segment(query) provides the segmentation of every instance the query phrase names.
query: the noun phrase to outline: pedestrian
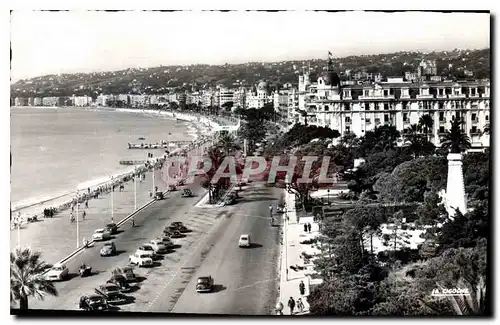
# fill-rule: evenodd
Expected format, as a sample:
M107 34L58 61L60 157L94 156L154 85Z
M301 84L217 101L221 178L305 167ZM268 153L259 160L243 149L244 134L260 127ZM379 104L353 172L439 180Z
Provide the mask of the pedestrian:
M83 220L85 220L86 214L86 213L84 210L82 216Z
M88 194L90 194L90 187L88 187Z
M70 222L74 222L74 219L75 221L72 211L70 214Z
M302 279L299 285L299 289L301 297L302 296L305 294L305 285Z
M72 204L71 209L73 213L74 211L74 206L76 205Z
M312 227L310 223L307 224L307 226L309 234L311 231L311 229Z
M153 191L149 190L149 197L152 198L152 192Z
M295 305L295 299L294 301L293 297L290 297L289 301L288 302L288 306L290 309L290 313L292 316L294 311Z
M88 204L89 200L88 198L85 203L85 207L88 208Z
M304 309L304 305L302 300L300 297L297 302L297 308L299 309L300 313L303 313Z
M302 225L304 226L304 232L307 232L308 231L308 227L307 224Z

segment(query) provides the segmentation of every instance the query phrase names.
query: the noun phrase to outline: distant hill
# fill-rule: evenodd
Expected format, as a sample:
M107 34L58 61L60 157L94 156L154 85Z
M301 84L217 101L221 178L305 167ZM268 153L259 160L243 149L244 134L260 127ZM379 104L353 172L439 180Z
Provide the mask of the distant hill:
M310 65L313 77L325 70L326 60L311 60L272 62L254 62L242 64L173 66L163 66L151 68L129 69L118 71L53 75L47 75L26 80L21 80L11 85L11 97L31 97L85 95L95 97L99 94L122 93L128 93L163 94L173 90L179 91L208 88L220 84L228 87L247 86L255 85L260 80L265 79L270 84L275 86L289 82L294 84L298 83L298 75L304 71ZM365 71L369 73L380 73L384 76L401 76L407 71L415 71L422 59L429 60L436 60L438 74L459 78L465 78L464 69L472 71L475 78L490 78L490 48L478 50L458 50L426 53L416 52L401 52L385 54L354 56L334 59L334 64L338 72L343 75L348 69L353 73L360 71Z

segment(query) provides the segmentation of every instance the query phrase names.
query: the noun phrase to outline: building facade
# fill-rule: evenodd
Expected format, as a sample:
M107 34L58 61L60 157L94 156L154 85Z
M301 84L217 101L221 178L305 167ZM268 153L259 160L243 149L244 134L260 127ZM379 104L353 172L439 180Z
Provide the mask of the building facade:
M342 134L354 132L357 136L362 136L376 127L384 125L393 125L402 133L413 124L418 124L421 116L430 115L434 120L428 139L439 147L441 135L451 128L452 118L461 118L465 121L464 130L470 138L473 147L482 147L489 146L489 135L483 135L483 129L490 121L490 80L447 82L406 82L401 78L389 78L384 82L369 82L361 84L341 86L340 77L334 72L330 59L326 74L319 76L316 83L311 83L307 74L299 77L299 123L321 126L337 130ZM404 140L400 139L401 145Z

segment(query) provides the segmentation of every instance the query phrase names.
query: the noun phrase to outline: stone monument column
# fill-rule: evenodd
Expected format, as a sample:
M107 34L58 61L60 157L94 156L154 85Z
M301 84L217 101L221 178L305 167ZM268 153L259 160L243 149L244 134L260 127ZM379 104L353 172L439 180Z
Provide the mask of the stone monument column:
M451 153L447 155L448 163L448 174L447 179L446 202L446 208L448 213L450 217L454 217L455 213L455 209L457 209L463 213L466 213L466 208L465 195L463 174L462 167L462 155L459 153Z

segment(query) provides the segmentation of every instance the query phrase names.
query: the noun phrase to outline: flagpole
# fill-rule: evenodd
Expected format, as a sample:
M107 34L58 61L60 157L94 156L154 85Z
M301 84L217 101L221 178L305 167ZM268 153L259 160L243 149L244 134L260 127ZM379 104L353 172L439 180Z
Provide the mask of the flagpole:
M138 210L137 209L137 204L136 187L137 176L136 173L136 168L134 171L134 211Z
M114 199L114 188L113 190L114 183L112 175L111 177L111 208L111 221L113 224L114 220L114 207L113 203Z

